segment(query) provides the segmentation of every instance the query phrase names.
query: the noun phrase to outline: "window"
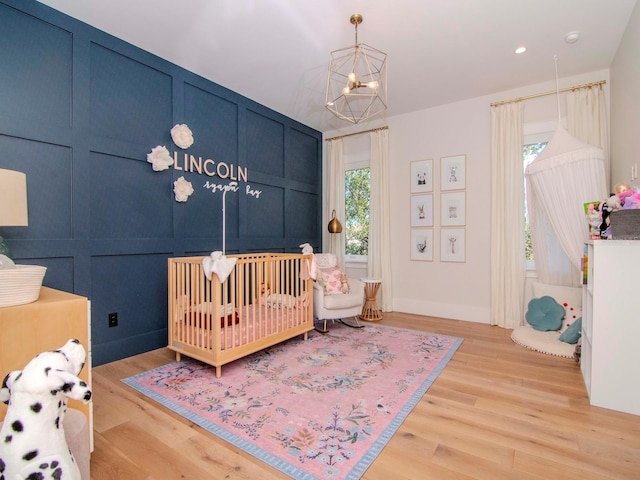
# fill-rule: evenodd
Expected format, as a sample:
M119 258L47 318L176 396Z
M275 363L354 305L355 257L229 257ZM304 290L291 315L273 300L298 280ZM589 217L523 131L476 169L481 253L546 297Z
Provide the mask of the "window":
M524 169L543 151L547 144L551 134L532 135L525 138L525 145L523 145L523 157ZM528 214L527 205L526 178L525 180L524 195L525 227L525 257L527 270L535 270L535 265L532 245L531 230Z
M344 144L344 156L345 218L343 224L345 239L345 262L356 263L366 263L368 254L369 227L370 213L370 141L368 135L358 135L349 138Z
M366 167L346 170L345 175L345 256L349 261L365 261L368 254L369 216L370 194L370 167Z

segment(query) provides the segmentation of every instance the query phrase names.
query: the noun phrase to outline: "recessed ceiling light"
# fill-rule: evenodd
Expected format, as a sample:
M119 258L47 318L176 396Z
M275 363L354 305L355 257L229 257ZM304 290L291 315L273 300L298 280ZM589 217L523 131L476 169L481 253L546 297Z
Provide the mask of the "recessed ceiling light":
M522 46L520 47L518 47L515 51L516 54L521 54L525 52L527 50L526 47Z
M580 32L578 31L573 31L568 33L567 33L564 38L567 43L572 44L578 41L580 36Z

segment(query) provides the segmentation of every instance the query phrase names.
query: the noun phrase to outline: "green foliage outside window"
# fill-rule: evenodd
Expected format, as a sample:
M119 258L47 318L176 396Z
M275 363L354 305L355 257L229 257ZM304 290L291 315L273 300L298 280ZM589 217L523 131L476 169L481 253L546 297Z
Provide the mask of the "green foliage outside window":
M370 190L370 168L360 168L362 169L349 170L345 172L345 209L346 213L345 224L345 255L361 255L366 256L368 252L369 220Z

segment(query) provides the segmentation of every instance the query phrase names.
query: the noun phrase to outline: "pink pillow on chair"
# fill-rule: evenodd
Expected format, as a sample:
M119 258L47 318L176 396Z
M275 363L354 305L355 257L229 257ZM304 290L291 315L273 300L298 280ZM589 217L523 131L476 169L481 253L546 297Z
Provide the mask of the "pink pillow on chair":
M339 266L329 268L321 269L320 270L322 277L322 284L324 291L325 295L339 294L343 294L342 287L342 272Z

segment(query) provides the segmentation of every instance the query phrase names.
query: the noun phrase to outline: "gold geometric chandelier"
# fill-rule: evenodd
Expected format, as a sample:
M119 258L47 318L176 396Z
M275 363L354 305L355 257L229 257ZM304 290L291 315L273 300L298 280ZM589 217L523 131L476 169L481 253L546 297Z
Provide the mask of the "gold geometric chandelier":
M386 68L386 59L387 55L383 52L358 41L358 25L364 20L361 14L355 14L350 17L350 23L355 26L355 45L331 52L328 73L328 78L326 96L326 108L339 118L357 124L387 110Z

